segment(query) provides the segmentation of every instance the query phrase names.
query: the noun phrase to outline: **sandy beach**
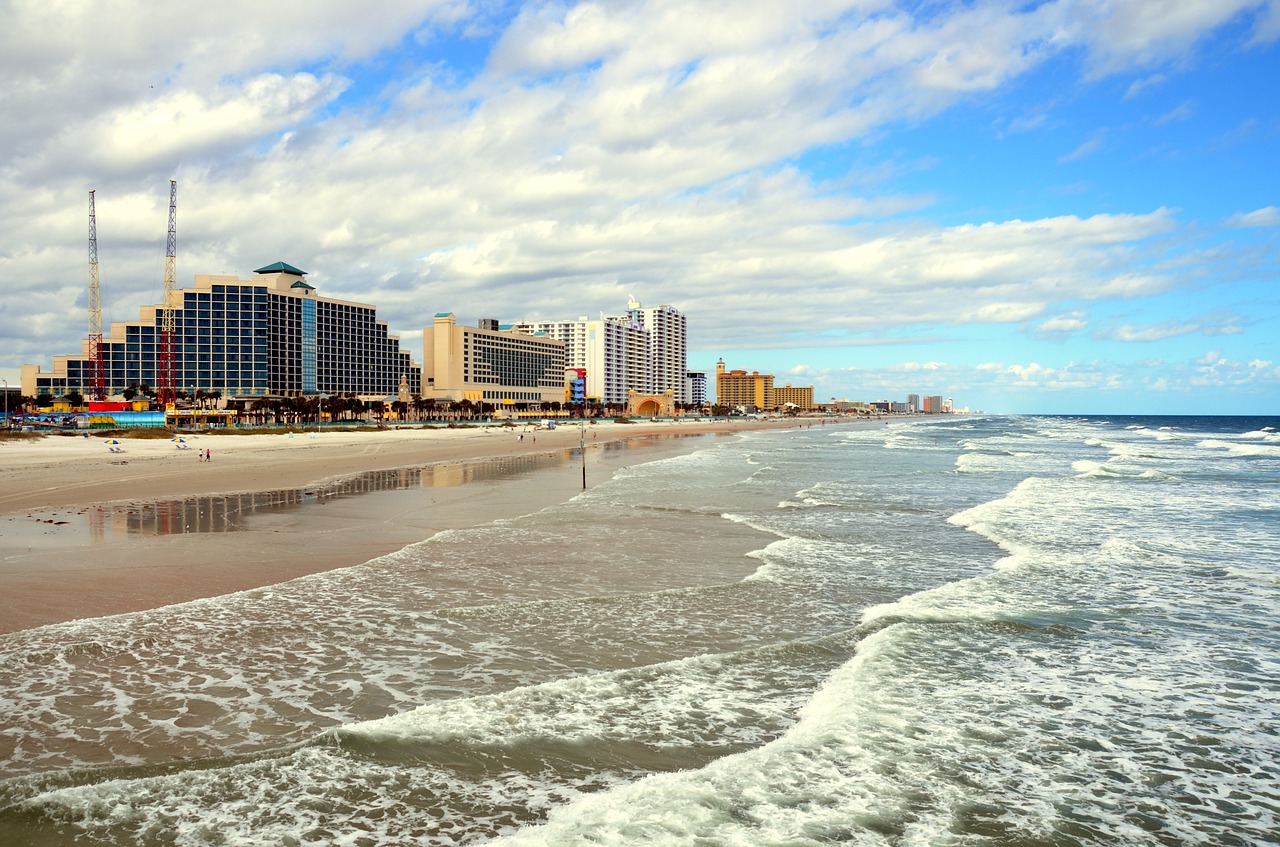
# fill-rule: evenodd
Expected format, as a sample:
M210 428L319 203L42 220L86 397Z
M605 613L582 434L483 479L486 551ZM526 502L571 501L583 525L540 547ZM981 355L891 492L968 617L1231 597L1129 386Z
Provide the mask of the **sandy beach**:
M525 514L570 498L583 488L583 463L578 445L585 442L587 486L598 484L620 467L705 443L687 436L720 437L751 429L820 426L820 421L785 421L600 423L584 428L563 425L554 430L480 428L410 428L365 432L183 436L183 442L123 438L111 446L101 437L50 435L36 440L0 440L0 597L0 633L69 620L135 611L272 584L307 574L361 563L442 531Z

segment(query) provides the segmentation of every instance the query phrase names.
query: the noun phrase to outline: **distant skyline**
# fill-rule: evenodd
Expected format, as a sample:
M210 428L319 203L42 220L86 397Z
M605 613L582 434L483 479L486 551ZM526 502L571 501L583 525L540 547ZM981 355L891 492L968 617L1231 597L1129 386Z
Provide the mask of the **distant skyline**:
M0 8L0 375L16 386L22 364L78 352L87 330L87 192L95 188L104 322L129 320L162 297L169 178L178 180L178 285L188 287L196 273L238 274L281 260L303 269L322 295L371 303L419 362L422 330L436 311L453 311L461 321L563 319L623 312L630 294L646 306L671 305L689 315L689 368L713 374L716 360L815 389L815 399L902 400L909 394L953 396L957 406L1003 413L1280 414L1280 186L1276 150L1280 149L1280 0L1081 0L1077 2L898 3L879 0L697 2L506 3L499 0L390 0L371 10L340 2L8 4Z

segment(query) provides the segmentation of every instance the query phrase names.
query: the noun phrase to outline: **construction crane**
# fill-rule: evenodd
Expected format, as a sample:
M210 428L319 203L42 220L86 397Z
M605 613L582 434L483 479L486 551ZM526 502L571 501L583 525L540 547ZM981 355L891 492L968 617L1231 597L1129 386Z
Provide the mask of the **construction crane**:
M106 399L104 357L102 343L102 324L99 270L97 248L95 200L95 190L89 190L89 243L88 334L88 362L89 366L88 393L93 400L102 401Z
M164 298L161 315L161 332L157 378L160 403L167 409L175 402L174 369L176 338L175 328L176 272L176 180L171 180L166 257Z

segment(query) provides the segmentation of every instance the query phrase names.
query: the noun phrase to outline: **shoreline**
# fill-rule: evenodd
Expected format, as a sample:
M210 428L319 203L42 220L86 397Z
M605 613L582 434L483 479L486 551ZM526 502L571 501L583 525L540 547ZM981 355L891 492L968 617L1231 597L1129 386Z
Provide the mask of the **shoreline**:
M215 493L243 493L283 487L304 487L368 471L456 461L524 455L558 448L577 449L581 437L589 446L660 434L736 433L760 429L797 429L795 421L748 420L740 421L620 424L609 422L587 426L584 439L577 426L560 426L553 430L482 428L409 428L371 432L252 433L241 435L183 434L183 448L168 439L122 439L113 453L102 438L51 434L32 441L0 440L0 471L6 484L0 491L0 515L141 498L164 499ZM201 449L211 449L213 459L207 463L196 460Z
M533 431L467 429L402 430L286 435L186 436L186 449L168 440L120 439L124 453L110 453L100 439L59 436L0 444L0 468L8 484L0 496L0 593L10 600L0 611L0 634L89 617L126 613L275 584L312 573L361 564L447 529L458 529L522 515L571 499L582 490L579 444L585 441L588 488L609 479L620 467L680 453L705 443L701 437L722 437L759 429L796 429L820 422L803 419L733 423L615 424ZM213 452L210 462L196 460L206 446Z

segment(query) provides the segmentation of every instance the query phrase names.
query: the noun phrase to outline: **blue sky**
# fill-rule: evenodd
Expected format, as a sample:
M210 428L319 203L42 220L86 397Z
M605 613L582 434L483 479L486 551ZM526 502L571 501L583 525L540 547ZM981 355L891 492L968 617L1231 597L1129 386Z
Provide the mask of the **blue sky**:
M0 375L16 384L21 366L78 351L86 330L86 192L96 188L104 320L128 320L161 297L168 179L179 180L178 283L204 272L240 274L280 259L307 270L323 295L372 303L419 361L422 328L436 311L512 320L620 313L632 293L647 306L669 303L689 315L690 367L711 370L718 359L838 398L873 400L939 393L972 410L1037 413L1280 413L1280 296L1277 292L1280 7L1269 0L1092 0L1028 3L813 0L797 8L774 2L503 3L496 0L388 0L375 16L348 2L153 4L120 0L102 4L7 4L0 11L0 332Z

